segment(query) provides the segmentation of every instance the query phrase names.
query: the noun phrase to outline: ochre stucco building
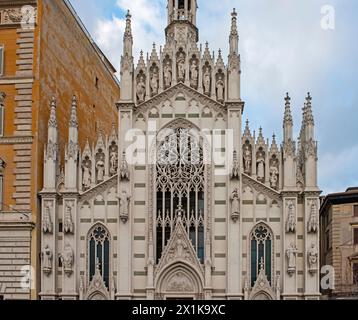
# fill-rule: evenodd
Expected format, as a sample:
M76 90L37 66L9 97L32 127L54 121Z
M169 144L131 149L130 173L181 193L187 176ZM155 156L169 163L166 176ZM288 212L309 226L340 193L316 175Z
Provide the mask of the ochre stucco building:
M35 271L32 278L34 280L31 286L26 285L27 270L39 270L40 257L39 242L40 211L38 193L43 187L43 167L44 145L47 140L47 129L52 97L56 98L59 136L59 146L64 146L67 137L73 96L76 96L79 125L79 144L84 147L87 137L91 144L99 133L109 134L112 126L104 126L103 123L117 123L117 114L115 104L119 99L119 83L115 76L116 71L91 38L68 1L36 0L14 0L10 1L2 0L0 6L0 170L0 297L7 299L35 299L39 290L39 278ZM64 165L64 155L60 153L57 175L61 174L61 169Z

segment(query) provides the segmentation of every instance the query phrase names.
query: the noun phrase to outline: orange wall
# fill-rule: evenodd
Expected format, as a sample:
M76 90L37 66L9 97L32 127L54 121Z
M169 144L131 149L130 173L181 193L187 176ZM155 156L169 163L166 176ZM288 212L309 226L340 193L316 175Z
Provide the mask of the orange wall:
M4 45L5 49L4 62L5 63L4 68L4 76L14 76L16 72L16 52L17 46L16 42L17 38L16 28L7 28L2 27L0 34L0 45Z

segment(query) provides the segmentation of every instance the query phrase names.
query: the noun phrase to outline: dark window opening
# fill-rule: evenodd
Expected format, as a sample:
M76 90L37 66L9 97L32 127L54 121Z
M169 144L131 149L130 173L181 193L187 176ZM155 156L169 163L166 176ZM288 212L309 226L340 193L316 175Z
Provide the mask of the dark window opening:
M97 76L95 79L95 86L98 90L99 86L99 80Z
M354 231L354 245L358 245L358 228L355 228Z
M354 217L358 217L358 205L355 205L354 208Z
M179 0L178 3L178 8L180 9L184 9L185 7L184 2L185 4L185 0Z

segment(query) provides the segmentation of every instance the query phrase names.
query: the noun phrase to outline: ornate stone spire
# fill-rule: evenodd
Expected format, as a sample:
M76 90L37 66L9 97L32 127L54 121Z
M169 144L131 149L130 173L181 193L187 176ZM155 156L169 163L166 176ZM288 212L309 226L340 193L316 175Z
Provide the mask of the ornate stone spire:
M270 150L271 154L274 154L279 152L278 146L276 140L276 135L274 134L273 133L271 148Z
M310 126L314 126L314 120L312 108L312 98L309 92L306 98L306 109L305 122L307 126L312 125Z
M48 127L57 128L57 124L56 109L56 100L54 96L51 101L50 108L50 116L48 124Z
M238 54L238 44L239 36L238 38L237 19L237 13L234 7L232 14L232 20L230 36L230 41L229 39L230 45L230 55L237 54Z
M137 66L137 70L141 70L139 69L145 70L146 66L144 59L143 52L141 49L140 54L140 55Z
M257 140L257 145L262 146L266 145L265 144L265 140L263 134L263 130L261 126L259 129L259 134Z
M159 59L158 60L158 55L156 49L156 45L157 44L153 43L153 46L150 58L150 61L158 61Z
M285 106L284 121L284 125L293 125L293 120L291 111L291 107L290 103L291 99L288 92L287 94L286 92L285 102L286 100Z
M133 38L131 24L131 19L132 17L129 10L127 11L126 20L126 26L124 34L124 44L123 48L124 52L123 51L124 56L128 56L131 57L132 55Z
M249 120L246 120L246 124L244 132L244 135L243 135L245 139L249 139L249 141L252 137L251 132L249 125Z
M71 113L70 122L69 124L70 128L76 128L77 130L78 126L77 109L77 100L76 96L73 96L72 102Z
M219 70L219 68L223 69L225 68L225 64L222 56L222 52L221 49L219 49L218 54L217 63L216 61L216 66Z
M203 55L203 59L206 60L210 61L212 59L209 47L209 43L207 41L205 44L204 54Z

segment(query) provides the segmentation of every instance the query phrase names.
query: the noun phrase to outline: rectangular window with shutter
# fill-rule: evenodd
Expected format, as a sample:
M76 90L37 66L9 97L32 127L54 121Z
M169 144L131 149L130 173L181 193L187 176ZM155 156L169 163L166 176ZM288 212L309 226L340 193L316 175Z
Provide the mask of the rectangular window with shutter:
M354 263L353 266L353 283L354 285L358 285L358 263Z
M354 230L354 245L358 245L358 228L354 228L353 232Z
M0 46L0 76L3 76L4 72L4 48L1 44Z
M354 217L358 217L358 205L354 205L353 212L354 210Z

